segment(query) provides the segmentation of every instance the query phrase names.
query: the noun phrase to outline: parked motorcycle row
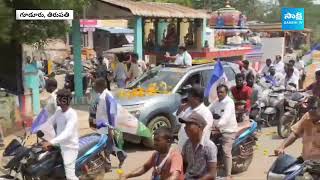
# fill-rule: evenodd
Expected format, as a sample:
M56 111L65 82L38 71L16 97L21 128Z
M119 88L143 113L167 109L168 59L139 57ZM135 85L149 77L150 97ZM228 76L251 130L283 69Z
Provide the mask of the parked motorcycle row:
M294 87L286 87L288 88L273 86L267 82L258 81L258 86L262 87L262 91L261 96L256 103L252 107L250 115L251 118L256 120L260 130L263 125L267 127L273 126L277 126L277 132L280 138L287 138L290 133L290 129L292 125L296 123L307 111L307 106L306 104L309 97L311 96L309 92L303 92L299 91Z

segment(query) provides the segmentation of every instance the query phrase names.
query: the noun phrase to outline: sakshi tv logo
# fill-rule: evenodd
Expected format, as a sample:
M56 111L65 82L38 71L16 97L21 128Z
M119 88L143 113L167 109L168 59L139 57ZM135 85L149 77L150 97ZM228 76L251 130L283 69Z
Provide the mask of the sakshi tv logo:
M281 11L282 26L282 30L294 30L298 31L300 30L304 30L304 8L282 8Z

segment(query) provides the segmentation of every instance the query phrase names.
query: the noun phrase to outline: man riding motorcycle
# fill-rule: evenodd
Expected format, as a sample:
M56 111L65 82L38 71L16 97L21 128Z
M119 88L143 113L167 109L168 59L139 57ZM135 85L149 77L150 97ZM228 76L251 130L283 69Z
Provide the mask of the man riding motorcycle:
M235 111L235 106L233 100L228 96L228 92L229 90L227 86L223 84L222 84L217 87L217 92L218 100L213 103L209 106L209 108L213 115L214 121L214 126L221 133L222 137L222 143L223 155L225 174L228 180L229 179L231 178L232 162L232 147L236 137L237 131L237 121Z
M270 65L269 72L269 74L264 76L261 80L262 81L270 83L273 86L279 86L281 82L284 77L285 76L281 73L277 73L275 68L274 65Z
M295 142L298 138L302 138L303 147L302 156L304 160L320 160L320 142L319 138L320 134L320 101L318 97L309 97L308 104L308 112L293 126L292 127L292 132L286 140L281 144L279 148L275 150L275 154L278 155L283 154L285 149L286 148Z
M236 86L232 87L231 90L233 98L235 103L235 107L236 111L245 111L247 117L251 109L251 104L252 88L248 86L244 83L245 78L243 74L239 73L237 74L236 75ZM243 107L244 106L246 107Z
M50 146L55 145L59 145L61 150L61 154L63 159L65 172L67 180L78 180L78 178L75 174L75 169L76 161L78 154L79 143L78 132L78 119L76 111L71 108L70 106L72 95L70 91L66 89L62 89L57 92L57 105L60 107L48 121L54 128L56 133L56 137L49 141L43 143L43 148L48 150Z

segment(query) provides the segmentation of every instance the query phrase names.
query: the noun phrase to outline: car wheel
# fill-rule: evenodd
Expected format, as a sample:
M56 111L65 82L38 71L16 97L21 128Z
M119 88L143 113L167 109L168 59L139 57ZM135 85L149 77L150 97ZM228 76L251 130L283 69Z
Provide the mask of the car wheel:
M167 117L163 116L157 116L155 117L151 120L149 122L147 125L147 126L151 131L152 135L153 134L155 130L161 127L166 127L171 128L172 126L170 121ZM149 148L153 148L153 137L150 139L143 139L142 141L144 146Z

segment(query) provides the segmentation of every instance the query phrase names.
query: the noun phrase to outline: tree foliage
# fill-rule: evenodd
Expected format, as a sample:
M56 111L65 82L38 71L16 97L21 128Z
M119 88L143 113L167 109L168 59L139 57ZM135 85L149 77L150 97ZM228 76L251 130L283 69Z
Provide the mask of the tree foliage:
M89 0L0 0L0 22L1 26L0 31L0 42L13 41L20 43L31 43L40 42L44 41L49 38L54 38L64 36L68 29L68 24L64 21L25 21L15 20L15 10L23 9L26 10L31 9L29 10L37 9L42 10L51 9L70 10L68 9L74 10L74 17L79 16L84 6L88 4Z

